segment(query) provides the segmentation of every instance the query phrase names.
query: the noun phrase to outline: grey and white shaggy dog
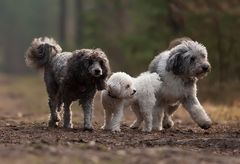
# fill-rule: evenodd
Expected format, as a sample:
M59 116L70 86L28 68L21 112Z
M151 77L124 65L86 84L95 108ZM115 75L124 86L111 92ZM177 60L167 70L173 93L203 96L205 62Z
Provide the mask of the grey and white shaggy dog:
M210 128L212 123L211 120L198 100L197 95L197 88L196 84L198 80L202 78L209 72L211 68L210 64L208 60L208 54L206 48L201 44L197 42L193 41L189 38L180 38L170 43L169 49L161 53L153 59L149 67L149 71L158 73L161 78L163 82L161 86L157 96L157 101L153 113L153 130L162 130L162 128L171 128L174 124L171 117L172 115L177 109L180 104L186 109L193 119L201 128L206 129Z
M73 128L72 120L71 103L77 99L82 106L84 113L84 130L92 130L92 123L91 123L93 107L93 101L96 91L105 89L105 81L110 72L109 62L106 55L102 50L98 49L82 49L71 52L62 52L61 48L54 39L44 37L42 38L36 38L32 41L31 45L28 49L25 56L26 64L31 67L39 69L44 69L44 79L46 86L47 91L49 98L50 118L49 123L49 127L53 127L58 126L60 119L59 113L63 104L64 108L64 122L63 126L66 128Z
M133 128L139 128L142 122L144 121L144 126L143 131L150 132L152 129L152 111L156 101L155 95L161 86L161 81L159 75L156 73L152 73L146 72L139 75L138 77L134 78L127 74L123 72L117 72L110 77L107 82L107 89L102 91L102 103L105 111L104 116L104 124L102 128L107 130L116 131L120 131L120 124L123 116L123 112L124 108L131 107L137 118L130 127Z

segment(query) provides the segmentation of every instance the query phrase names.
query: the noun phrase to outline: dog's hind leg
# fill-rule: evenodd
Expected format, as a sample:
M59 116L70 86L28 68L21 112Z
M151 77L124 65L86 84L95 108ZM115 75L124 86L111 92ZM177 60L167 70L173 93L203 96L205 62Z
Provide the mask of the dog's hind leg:
M164 110L165 109L164 106L160 105L158 105L156 104L153 109L152 116L153 116L152 127L153 130L161 131L163 129L163 125L161 124L163 124Z
M152 99L150 101L148 100L149 101L144 100L146 101L141 101L140 106L139 104L140 108L140 111L144 121L144 125L143 130L145 132L150 132L152 131L153 121L153 114L152 116L153 109L155 105L155 101L151 101ZM161 113L159 113L160 115L160 119L163 119L161 117ZM160 123L159 126L161 126ZM160 121L162 120L158 120Z
M64 119L64 123L63 127L66 128L73 128L72 120L72 116L71 105L72 103L69 99L68 101L64 100L64 113L63 117Z
M140 126L143 120L142 114L140 113L140 109L138 104L134 103L131 107L133 112L134 112L137 118L136 119L130 126L132 129L138 129Z
M177 110L180 104L179 102L173 105L169 105L164 113L163 124L163 128L166 129L173 127L174 123L172 119L172 117L173 113Z
M57 111L57 101L56 103L55 99L49 98L49 102L48 102L50 110L50 115L49 124L48 122L49 127L57 127L58 125L59 120L60 122L60 117L58 112Z
M53 77L54 77L50 70L45 69L44 74L44 79L46 86L47 91L49 98L49 102L48 102L50 110L50 117L48 125L50 127L54 127L58 126L58 122L60 121L60 117L58 112L57 111L58 104L60 100L59 97L58 93L59 87L55 81Z

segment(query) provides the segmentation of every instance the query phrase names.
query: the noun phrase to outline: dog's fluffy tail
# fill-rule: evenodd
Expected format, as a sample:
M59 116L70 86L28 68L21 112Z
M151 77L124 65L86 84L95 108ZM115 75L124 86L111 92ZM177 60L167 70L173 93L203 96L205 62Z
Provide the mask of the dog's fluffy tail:
M43 37L39 37L41 38L35 38L32 42L30 46L26 52L25 57L25 61L27 65L27 66L32 67L37 69L41 69L42 68L48 63L52 56L53 56L63 51L62 50L62 49L53 38Z

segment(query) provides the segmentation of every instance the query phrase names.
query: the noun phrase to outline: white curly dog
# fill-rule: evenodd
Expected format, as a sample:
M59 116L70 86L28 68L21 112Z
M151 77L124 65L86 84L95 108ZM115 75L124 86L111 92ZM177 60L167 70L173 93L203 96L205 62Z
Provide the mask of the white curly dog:
M139 128L144 120L144 126L143 131L150 132L152 129L152 111L156 101L155 94L160 88L162 83L158 74L154 73L145 72L141 74L136 78L134 78L123 72L117 72L110 77L107 82L107 89L102 92L102 103L105 110L104 117L104 124L102 128L106 130L116 131L120 131L120 126L123 115L123 109L130 106L135 114L137 119L132 123L131 128Z

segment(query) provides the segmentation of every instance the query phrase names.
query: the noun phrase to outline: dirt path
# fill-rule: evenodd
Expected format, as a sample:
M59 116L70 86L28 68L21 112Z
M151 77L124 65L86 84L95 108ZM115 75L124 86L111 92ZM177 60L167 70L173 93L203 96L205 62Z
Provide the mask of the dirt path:
M100 130L98 124L94 124L97 129L92 132L84 132L79 126L72 130L67 130L62 128L52 129L46 127L46 123L27 123L20 121L7 118L8 119L1 118L0 125L0 158L5 161L10 163L15 162L26 163L27 161L37 163L42 163L46 161L55 163L56 162L64 163L68 161L76 162L103 163L107 162L110 163L116 162L121 163L130 163L134 162L143 163L162 161L164 163L174 163L177 161L183 163L197 163L201 162L212 163L240 163L240 124L215 125L208 131L201 130L194 125L186 124L177 125L172 129L161 132L145 133L138 130L130 130L127 126L123 126L122 132L113 134L113 133Z
M13 86L9 86L11 81L4 83L0 81L2 88L0 88L0 96L1 100L0 107L0 163L16 163L20 164L33 163L124 163L167 163L171 164L180 163L187 163L191 164L196 163L224 163L231 164L240 163L240 122L235 122L223 124L219 124L215 123L212 128L206 131L202 130L189 120L179 121L172 129L159 132L145 133L140 130L130 130L127 125L133 120L132 116L128 115L125 120L120 133L113 133L101 130L102 120L102 110L98 109L95 113L94 122L95 131L91 132L86 132L82 130L82 111L74 109L74 129L68 130L61 128L52 129L47 127L47 120L48 110L45 102L46 97L42 98L40 95L44 95L45 90L41 89L33 91L28 98L27 94L31 91L21 92L26 88L20 88L17 93ZM32 106L44 110L29 110ZM30 99L37 96L38 100ZM95 103L99 104L98 96ZM95 108L100 108L99 105Z

